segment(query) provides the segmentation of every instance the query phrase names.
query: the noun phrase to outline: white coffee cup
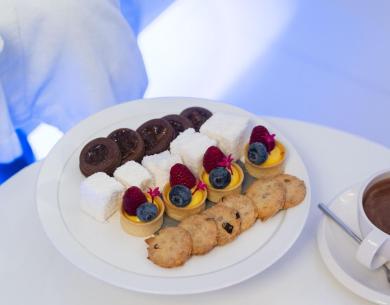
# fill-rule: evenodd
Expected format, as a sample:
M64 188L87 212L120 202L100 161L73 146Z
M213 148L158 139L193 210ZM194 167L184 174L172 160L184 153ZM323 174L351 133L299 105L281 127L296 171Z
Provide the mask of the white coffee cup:
M380 229L373 224L367 216L363 206L363 199L367 190L376 183L385 179L390 179L390 169L387 169L373 175L364 183L360 191L358 199L358 215L359 225L363 240L358 249L356 257L359 262L370 269L376 269L390 261L390 235ZM390 209L390 202L389 207Z

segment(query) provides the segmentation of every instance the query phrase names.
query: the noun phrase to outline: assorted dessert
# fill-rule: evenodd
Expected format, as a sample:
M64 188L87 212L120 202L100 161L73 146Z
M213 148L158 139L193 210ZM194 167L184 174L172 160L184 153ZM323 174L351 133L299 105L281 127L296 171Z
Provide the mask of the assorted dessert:
M213 115L209 110L201 107L191 107L186 109L181 112L180 116L184 117L191 121L195 130L199 131L200 127Z
M106 138L96 138L85 145L83 149L80 154L80 164L79 166L82 173L87 177L99 172L103 172L111 176L115 170L121 163L121 154L120 150L118 146L113 140Z
M144 193L141 189L136 186L132 186L123 193L122 204L120 210L120 222L123 229L126 233L136 236L141 236L141 237L150 235L160 229L163 223L163 216L165 209L165 205L160 197L160 193L158 187L153 189L151 187L148 192Z
M146 122L136 129L138 133L141 136L144 142L145 150L145 155L151 155L159 153L164 151L168 149L170 143L174 137L175 133L174 129L168 121L164 119L153 119Z
M153 236L146 239L148 258L157 265L167 268L183 265L192 255L204 255L217 246L222 246L232 241L256 223L257 219L265 221L282 210L294 207L304 200L306 193L305 182L296 177L284 173L287 154L286 148L281 141L264 126L254 126L249 118L237 115L224 113L212 113L203 107L191 107L182 111L180 115L174 114L147 121L135 130L121 128L113 131L106 137L99 137L87 143L81 151L79 161L80 172L86 177L80 185L80 204L82 210L100 222L106 221L119 209L121 228L130 235L144 237ZM163 228L164 215L178 221L177 226ZM244 192L242 188L246 173L255 179Z
M208 200L215 203L225 196L232 194L240 194L244 176L244 174L240 166L235 162L230 153L227 157L217 146L210 146L206 151L203 158L203 169L200 175L202 181L207 185L208 191Z
M275 134L270 134L267 128L263 126L257 126L253 128L249 141L245 146L245 168L251 176L258 178L269 178L280 174L284 172L286 156L286 150L283 144L279 141L275 139Z
M163 199L166 206L166 213L173 219L180 221L188 216L197 214L204 210L206 205L207 191L206 185L196 179L192 172L184 164L176 163L170 170L170 176L169 180L164 187L163 194Z
M132 160L139 162L141 161L145 153L145 147L144 142L139 133L127 128L122 128L116 130L109 134L107 138L112 140L117 143L121 153L121 164L125 163Z

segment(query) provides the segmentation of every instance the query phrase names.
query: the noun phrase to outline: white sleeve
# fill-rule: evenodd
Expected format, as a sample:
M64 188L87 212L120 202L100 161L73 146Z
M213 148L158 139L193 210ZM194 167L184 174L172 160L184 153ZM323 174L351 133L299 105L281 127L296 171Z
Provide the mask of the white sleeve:
M125 20L119 6L119 0L102 1L90 0L42 0L38 1L20 0L18 1L4 1L13 7L10 9L16 21L14 26L3 25L3 28L10 29L4 38L6 43L11 34L16 33L13 46L17 49L7 52L10 57L20 52L22 66L9 72L22 75L23 83L17 88L14 80L12 85L3 83L7 97L17 90L24 93L20 98L8 98L8 111L16 127L24 126L31 121L42 121L55 126L65 131L82 119L98 111L114 104L142 97L147 85L147 78L143 62L133 30ZM6 80L21 79L17 74ZM7 88L14 88L12 92Z
M0 79L0 163L7 163L12 161L21 155L22 151L20 143L16 133L15 133L13 125L10 118L8 109L2 84ZM2 52L4 45L2 37L0 35L0 56L2 56Z

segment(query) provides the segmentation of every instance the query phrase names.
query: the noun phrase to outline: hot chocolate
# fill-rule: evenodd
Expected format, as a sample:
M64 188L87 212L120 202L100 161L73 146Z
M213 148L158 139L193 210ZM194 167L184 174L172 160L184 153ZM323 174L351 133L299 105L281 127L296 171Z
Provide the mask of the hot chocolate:
M370 220L375 226L390 235L390 178L388 178L377 182L372 185L365 191L363 199L363 207L365 212L367 216Z

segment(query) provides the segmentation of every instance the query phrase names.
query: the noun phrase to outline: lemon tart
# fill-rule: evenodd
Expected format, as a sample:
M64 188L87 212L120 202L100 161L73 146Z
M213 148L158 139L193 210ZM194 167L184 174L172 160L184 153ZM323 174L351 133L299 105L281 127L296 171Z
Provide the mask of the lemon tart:
M137 211L136 215L133 210L129 212L129 208L127 208L125 200L132 200L132 198L125 198L126 194L129 190L129 189L125 193L123 203L120 209L120 221L122 229L128 234L140 237L145 237L151 235L160 229L163 223L163 216L165 211L165 207L163 202L160 196L152 196L148 193L142 193L146 199L143 204L150 207L154 207L155 212L151 217L147 217L143 219L142 213L143 212L139 210L142 209L142 204L138 204Z
M244 173L239 165L232 161L234 161L230 153L227 157L217 146L210 146L206 151L203 158L203 168L200 177L201 181L207 185L208 191L208 200L215 203L219 201L222 197L233 194L240 194L244 177Z
M228 185L221 189L216 188L211 184L210 179L210 175L203 168L200 179L207 185L207 199L212 202L216 203L220 201L221 198L228 195L237 194L241 194L242 186L244 175L242 168L236 163L232 163L231 167L232 167L231 179Z
M172 218L179 221L189 216L201 213L205 208L205 204L208 192L207 189L200 189L198 186L199 184L190 189L191 193L191 199L189 203L185 206L181 207L173 204L170 198L170 193L172 189L170 183L167 183L163 190L163 198L165 205L167 215Z
M254 177L259 179L270 178L283 173L285 168L286 154L286 148L281 142L275 139L275 134L270 134L264 126L259 125L253 128L249 143L245 144L244 155L245 159L244 161L245 167L249 174Z
M249 174L254 177L260 179L273 177L283 173L285 168L286 152L284 145L280 142L276 141L275 147L269 154L267 159L263 164L257 165L251 162L247 157L249 144L245 145L245 167Z

